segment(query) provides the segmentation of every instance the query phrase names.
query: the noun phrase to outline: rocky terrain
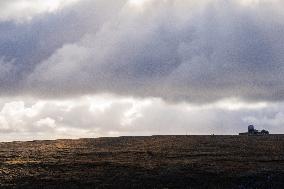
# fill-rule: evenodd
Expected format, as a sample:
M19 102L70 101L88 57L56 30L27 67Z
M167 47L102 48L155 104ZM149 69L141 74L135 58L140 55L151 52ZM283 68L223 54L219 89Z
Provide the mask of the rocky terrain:
M270 135L268 136L163 136L141 137L127 137L69 140L41 141L22 142L0 143L0 188L284 188L284 135Z

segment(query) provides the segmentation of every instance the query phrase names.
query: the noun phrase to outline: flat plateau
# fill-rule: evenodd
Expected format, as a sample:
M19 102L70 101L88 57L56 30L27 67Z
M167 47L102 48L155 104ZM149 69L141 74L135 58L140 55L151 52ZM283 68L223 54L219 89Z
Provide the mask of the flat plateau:
M0 188L6 188L129 188L283 188L284 184L284 135L252 136L216 136L157 136L104 138L69 140L40 141L20 142L0 143Z

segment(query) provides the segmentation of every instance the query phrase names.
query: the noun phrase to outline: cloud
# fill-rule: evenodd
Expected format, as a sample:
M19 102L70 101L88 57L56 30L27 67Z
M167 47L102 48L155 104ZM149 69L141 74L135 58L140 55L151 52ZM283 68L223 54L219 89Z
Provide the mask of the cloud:
M30 22L16 24L8 19L0 23L1 32L0 57L5 57L5 69L13 69L12 73L1 74L1 96L14 95L28 95L41 98L75 97L90 94L110 93L124 96L147 97L156 97L172 102L209 103L228 98L237 98L246 101L283 101L283 64L284 56L282 52L284 48L283 25L281 21L284 15L281 10L283 2L278 0L266 1L245 0L241 1L205 0L199 1L169 0L165 1L149 0L135 7L128 1L124 0L118 1L87 0L78 2L69 6L65 6L64 1L51 1L58 7L55 12L33 17ZM1 7L16 5L20 6L22 1L2 1ZM37 1L29 1L28 6L40 8Z
M267 129L272 133L276 133L283 132L281 125L284 121L283 111L283 103L279 104L269 104L261 105L257 103L249 106L242 106L242 102L233 99L219 102L209 105L171 104L166 103L160 99L152 98L143 99L129 98L123 98L115 96L105 95L97 96L86 96L61 100L40 100L22 97L20 98L13 98L1 99L0 104L0 131L1 141L24 140L46 139L69 138L96 137L107 136L138 135L171 134L235 134L246 130L248 125L254 123L258 129Z
M235 134L246 129L246 125L255 124L260 129L265 128L275 133L282 132L283 115L284 47L283 1L279 0L189 0L147 0L138 2L123 0L90 0L74 1L48 0L42 4L35 0L0 1L0 58L0 131L2 140L20 140L132 135L173 134Z
M283 23L278 20L284 17L278 8L284 5L281 1L268 1L247 1L251 6L247 6L237 1L202 1L198 3L174 0L172 1L147 1L143 6L143 10L138 11L126 4L101 24L98 28L89 30L79 41L63 45L62 48L58 48L48 59L41 61L27 77L25 81L26 91L34 95L52 97L102 93L104 92L126 96L149 97L160 97L168 101L183 101L199 103L205 103L217 101L221 99L234 97L243 99L247 101L282 101L283 69ZM108 4L106 9L113 6ZM85 6L83 10L89 10Z
M0 59L0 80L1 78L0 82L1 81L5 80L5 78L11 71L12 73L13 67L11 62L6 62L3 57L1 58Z
M63 7L69 6L79 1L77 0L67 0L69 1L61 0L47 0L43 1L37 0L2 0L0 3L0 21L10 21L23 22L31 20L34 16L46 13L51 13L59 10L65 8Z
M126 128L134 126L131 124L141 116L140 111L144 108L152 104L152 100L137 100L130 98L118 98L104 95L102 96L86 96L74 99L56 100L44 100L28 99L23 97L14 99L3 99L0 103L0 122L1 140L21 140L67 138L94 137L105 136L116 136L128 133Z
M0 58L6 61L6 66L13 67L13 71L6 75L3 82L1 77L0 88L6 90L1 90L0 96L19 95L30 92L23 90L23 83L39 64L43 61L47 59L60 48L66 44L78 42L83 36L100 28L107 19L112 16L116 10L120 8L121 1L113 2L114 8L108 8L110 2L99 0L94 1L85 1L91 7L85 10L85 6L77 3L76 8L68 6L61 10L53 13L36 16L29 22L22 22L18 23L7 21L0 22Z

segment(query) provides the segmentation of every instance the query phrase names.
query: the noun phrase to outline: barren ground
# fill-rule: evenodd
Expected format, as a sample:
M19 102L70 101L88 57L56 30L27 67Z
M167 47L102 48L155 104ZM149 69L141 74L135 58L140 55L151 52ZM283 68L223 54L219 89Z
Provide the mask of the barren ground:
M268 136L170 136L136 137L102 138L90 139L22 142L0 143L0 188L284 188L284 135L270 135Z

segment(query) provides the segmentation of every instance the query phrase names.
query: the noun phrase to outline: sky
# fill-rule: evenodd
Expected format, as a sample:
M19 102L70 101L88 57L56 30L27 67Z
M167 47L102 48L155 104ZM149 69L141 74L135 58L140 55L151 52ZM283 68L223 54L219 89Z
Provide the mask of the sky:
M266 129L273 133L284 133L284 13L284 1L278 0L106 0L0 0L0 141L70 138L137 135L180 134L237 134L246 130L248 124L253 124L260 129Z

